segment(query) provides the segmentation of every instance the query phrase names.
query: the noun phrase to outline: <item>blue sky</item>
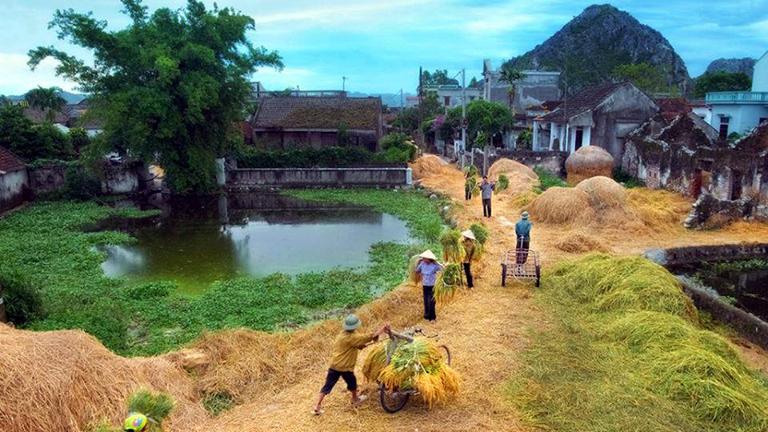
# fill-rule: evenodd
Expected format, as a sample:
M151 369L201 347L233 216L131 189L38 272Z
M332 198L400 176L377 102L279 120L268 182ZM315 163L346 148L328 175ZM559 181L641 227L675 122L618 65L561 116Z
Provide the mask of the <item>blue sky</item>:
M453 73L465 66L469 76L479 76L483 58L491 58L496 65L507 58L524 53L554 33L591 3L587 1L531 0L362 0L352 1L330 0L218 0L219 6L231 6L253 17L258 28L250 35L255 43L280 51L286 65L284 71L260 70L255 75L269 90L298 86L302 89L339 89L343 76L348 77L347 89L353 91L395 93L402 89L412 92L417 84L418 67L447 69ZM657 29L669 40L686 63L692 76L700 75L711 60L721 57L758 57L768 50L768 0L734 0L710 2L699 0L621 0L612 2L614 6L631 13L641 22ZM118 13L121 8L119 0L0 0L0 94L19 94L37 85L56 85L71 91L77 85L54 76L52 63L45 63L33 73L26 66L26 52L35 46L54 44L75 53L88 54L57 40L54 31L46 28L56 8L73 8L79 11L93 11L96 17L107 20L111 27L119 28L128 21ZM151 9L166 6L176 8L185 5L185 0L144 0Z

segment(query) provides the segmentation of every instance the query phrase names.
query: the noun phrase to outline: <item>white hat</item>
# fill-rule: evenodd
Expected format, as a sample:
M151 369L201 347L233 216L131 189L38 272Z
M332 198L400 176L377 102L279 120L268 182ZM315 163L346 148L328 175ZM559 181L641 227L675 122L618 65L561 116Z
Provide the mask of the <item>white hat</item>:
M469 230L469 229L462 232L461 233L464 237L472 240L476 240L476 238L473 232L473 231Z
M433 261L437 261L437 258L431 250L428 250L419 255L421 258L433 260Z

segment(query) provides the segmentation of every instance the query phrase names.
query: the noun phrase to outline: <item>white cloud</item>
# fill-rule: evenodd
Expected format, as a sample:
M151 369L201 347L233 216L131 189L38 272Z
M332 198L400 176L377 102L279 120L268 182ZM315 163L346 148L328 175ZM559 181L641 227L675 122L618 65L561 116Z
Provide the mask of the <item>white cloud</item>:
M56 76L55 73L56 62L50 58L45 60L32 72L27 64L28 56L21 54L0 52L0 71L2 71L2 78L0 78L0 94L21 94L35 87L40 86L46 87L57 86L68 91L72 91L76 87L75 83Z

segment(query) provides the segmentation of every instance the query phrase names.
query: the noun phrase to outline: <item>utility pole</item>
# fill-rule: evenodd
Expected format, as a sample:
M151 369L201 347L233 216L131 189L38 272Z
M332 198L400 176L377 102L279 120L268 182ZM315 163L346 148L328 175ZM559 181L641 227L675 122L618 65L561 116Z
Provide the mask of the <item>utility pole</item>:
M404 99L403 90L401 87L400 92L400 98L401 106L400 104L401 110L404 109Z
M462 145L461 152L462 154L461 159L462 163L461 164L463 169L464 162L464 158L463 153L466 149L466 91L465 72L465 68L462 68L462 122Z
M345 82L347 79L347 77L346 76L342 76L342 91L345 91Z

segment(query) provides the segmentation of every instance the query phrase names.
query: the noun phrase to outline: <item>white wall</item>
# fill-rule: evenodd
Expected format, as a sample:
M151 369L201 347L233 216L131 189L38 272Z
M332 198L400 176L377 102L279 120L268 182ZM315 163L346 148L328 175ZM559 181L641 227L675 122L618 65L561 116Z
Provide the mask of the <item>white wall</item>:
M28 182L28 177L26 168L21 170L13 171L0 176L0 209L4 208L8 202L8 204L19 198Z
M752 85L752 92L768 92L768 51L756 62L753 72Z
M730 117L729 126L729 133L736 132L743 135L749 132L758 125L760 118L768 118L768 107L759 105L734 104L730 105L719 105L713 104L710 124L717 130L719 130L722 115Z

